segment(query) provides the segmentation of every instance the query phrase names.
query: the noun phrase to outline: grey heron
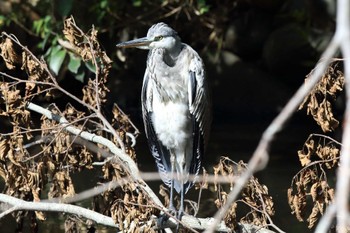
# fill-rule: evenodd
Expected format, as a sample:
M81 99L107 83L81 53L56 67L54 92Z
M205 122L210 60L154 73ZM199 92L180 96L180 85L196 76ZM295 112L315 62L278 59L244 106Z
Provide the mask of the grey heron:
M203 62L198 53L188 45L182 42L176 31L164 23L157 23L149 29L146 37L116 44L120 48L129 48L133 47L150 50L148 56L146 70L144 75L141 98L144 126L150 150L156 162L161 179L170 189L170 200L169 209L175 213L180 220L184 213L184 196L193 185L194 180L189 178L190 175L197 176L202 166L202 158L208 139L211 121L211 106ZM174 194L174 188L180 195L180 207L177 213L173 202Z

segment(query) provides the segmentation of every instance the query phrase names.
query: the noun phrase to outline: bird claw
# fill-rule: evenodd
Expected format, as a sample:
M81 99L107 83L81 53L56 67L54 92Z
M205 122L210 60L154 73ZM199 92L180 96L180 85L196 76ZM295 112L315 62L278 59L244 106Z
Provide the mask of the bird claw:
M181 220L181 219L184 214L185 213L181 210L180 210L176 213L176 217L180 222ZM179 232L180 226L181 225L178 221L176 229L176 233Z
M161 226L171 217L168 215L171 215L177 218L178 214L176 213L178 213L175 208L174 206L170 206L168 212L166 212L170 214L163 214L158 218L157 223L160 227Z
M169 218L169 216L165 214L162 214L157 220L157 225L160 227L162 227L164 224Z
M180 222L182 218L182 217L184 214L185 213L181 210L180 210L176 213L176 217Z
M170 218L169 214L173 216L178 220L181 221L182 217L183 217L184 213L182 210L176 211L176 209L175 208L170 206L169 209L168 214L164 214L159 217L157 221L157 225L159 226L163 226L164 223ZM177 223L176 230L175 232L179 232L180 226L182 224Z

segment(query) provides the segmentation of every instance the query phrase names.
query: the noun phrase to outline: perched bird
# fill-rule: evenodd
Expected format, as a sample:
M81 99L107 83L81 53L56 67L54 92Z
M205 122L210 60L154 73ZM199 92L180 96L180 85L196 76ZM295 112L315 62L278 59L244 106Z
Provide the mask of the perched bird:
M184 195L193 185L193 179L189 179L189 175L197 176L202 166L202 158L208 139L211 120L211 106L203 63L197 52L188 45L182 42L176 31L164 23L157 23L149 29L146 37L117 44L118 48L129 48L133 47L150 50L148 55L146 70L144 76L141 96L143 119L149 146L156 163L163 182L170 187L170 202L169 209L175 213L180 220L184 213ZM181 200L180 208L177 213L173 202L174 194L174 189L180 194Z

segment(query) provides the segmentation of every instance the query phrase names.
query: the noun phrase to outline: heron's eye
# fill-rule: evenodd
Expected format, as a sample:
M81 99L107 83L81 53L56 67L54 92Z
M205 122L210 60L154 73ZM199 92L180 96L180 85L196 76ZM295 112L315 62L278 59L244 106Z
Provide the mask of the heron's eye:
M157 36L153 39L156 41L159 41L163 39L163 36Z

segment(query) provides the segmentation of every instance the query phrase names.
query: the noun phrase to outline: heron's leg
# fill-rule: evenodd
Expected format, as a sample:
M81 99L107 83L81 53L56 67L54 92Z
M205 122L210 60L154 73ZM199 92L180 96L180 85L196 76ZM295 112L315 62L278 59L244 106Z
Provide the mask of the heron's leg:
M175 176L174 178L175 170L175 156L173 152L169 153L171 154L171 159L170 157L171 165L171 179L170 196L170 201L169 208L172 212L176 212L176 209L174 205L174 184Z
M182 177L181 179L181 185L182 189L181 187L180 198L180 209L178 210L176 218L181 221L181 219L184 214L184 196L185 192L184 185L184 181ZM177 224L176 233L179 232L180 226L180 224Z
M170 155L171 155L170 159L171 165L171 181L170 194L170 198L169 209L171 214L176 215L176 209L174 205L174 182L175 176L174 178L175 168L175 156L173 152L171 151L170 150ZM161 215L158 220L158 225L162 226L164 222L168 220L169 218L170 217L166 214Z
M185 192L184 187L184 182L182 179L181 183L182 187L180 195L180 208L177 214L177 219L180 220L181 220L181 219L184 214L184 196Z

